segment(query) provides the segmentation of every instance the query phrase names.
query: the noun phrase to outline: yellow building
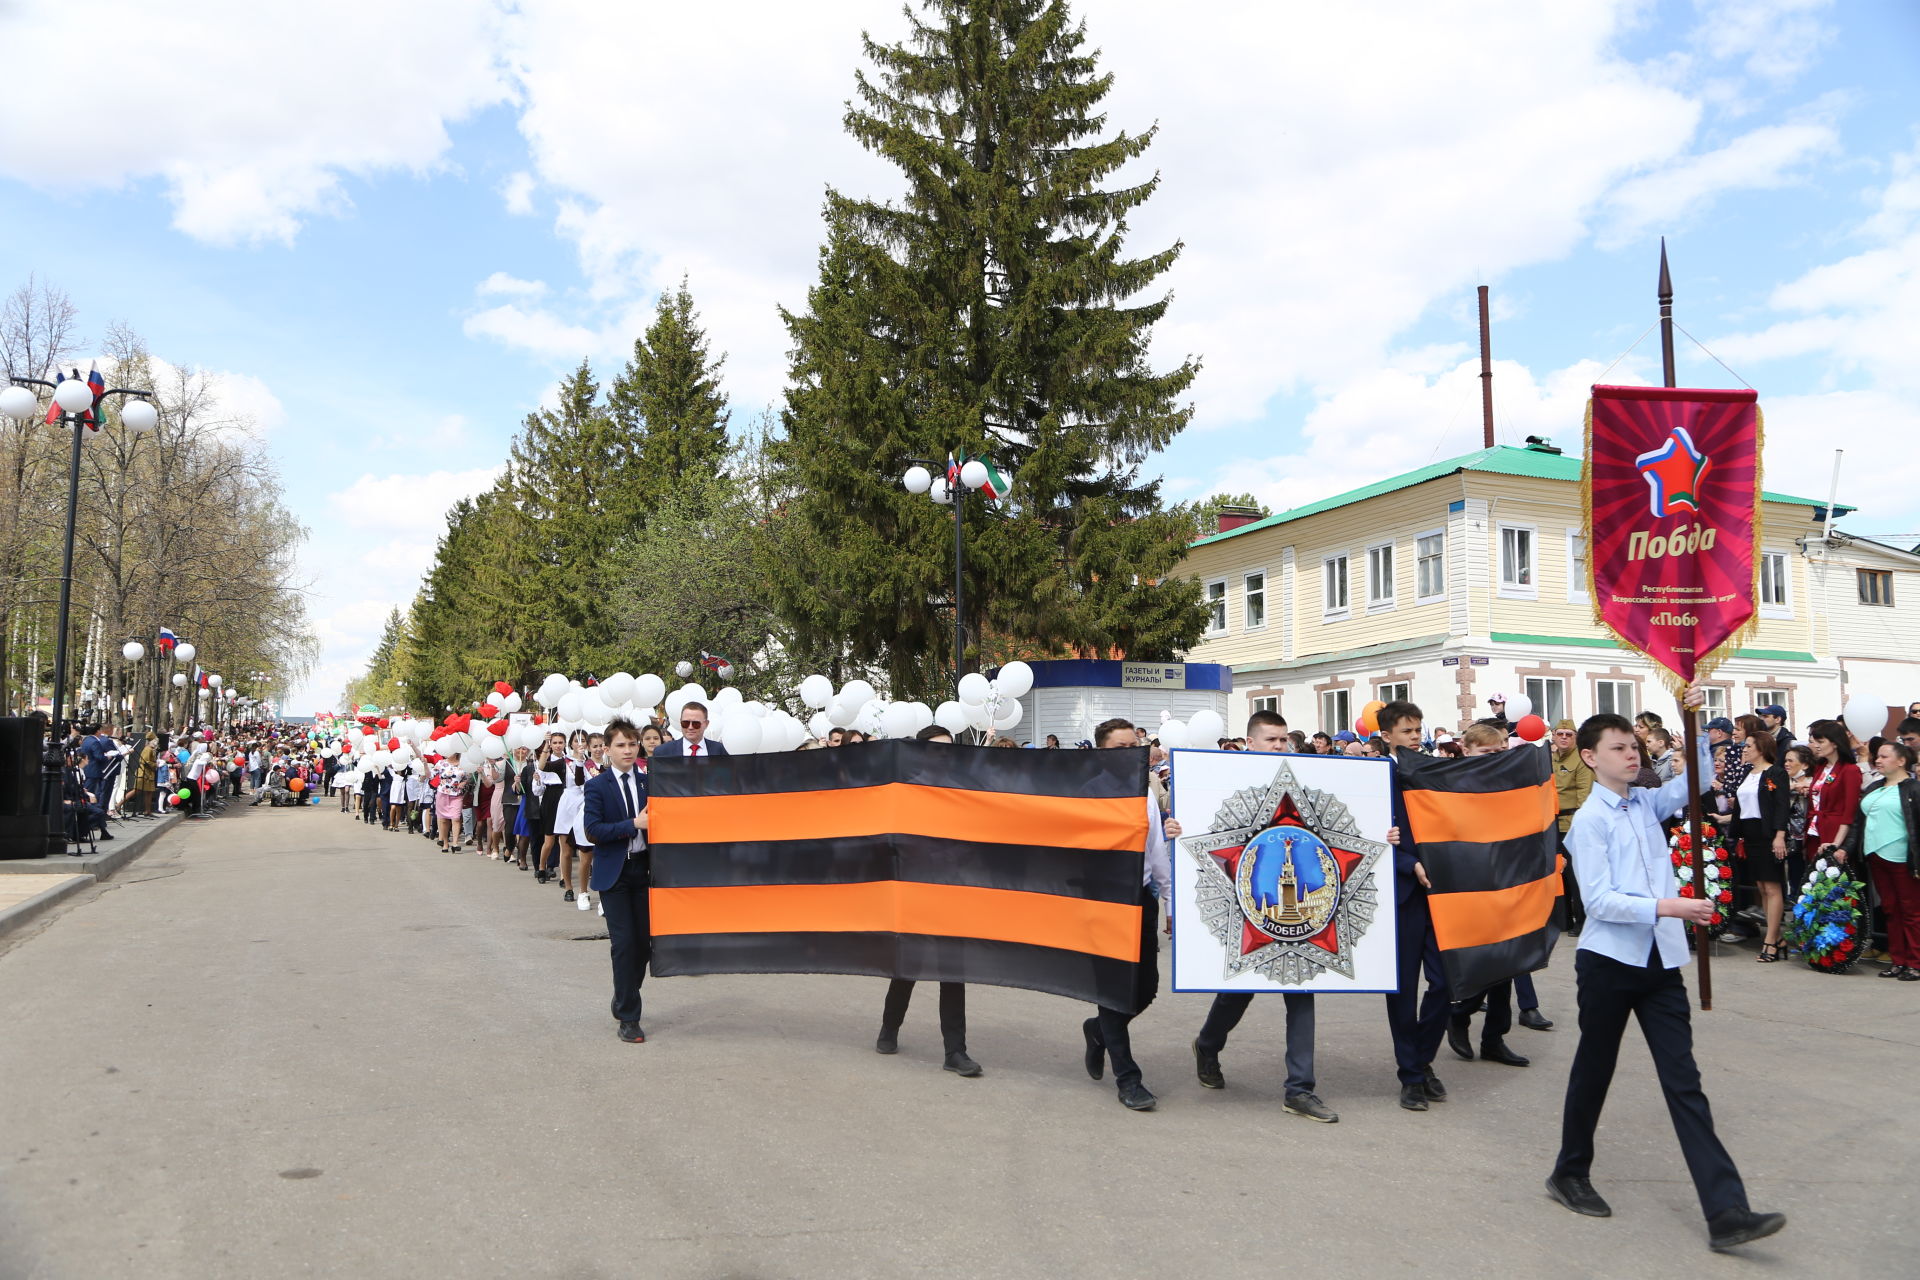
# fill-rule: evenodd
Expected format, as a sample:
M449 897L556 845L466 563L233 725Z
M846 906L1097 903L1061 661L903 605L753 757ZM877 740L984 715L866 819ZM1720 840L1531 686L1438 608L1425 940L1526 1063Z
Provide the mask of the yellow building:
M1223 531L1195 542L1182 570L1201 581L1210 624L1188 660L1226 664L1234 671L1231 721L1266 706L1305 731L1349 729L1368 700L1410 698L1425 710L1429 726L1457 726L1487 714L1489 695L1524 693L1547 719L1652 709L1677 723L1673 702L1646 661L1616 644L1594 623L1586 589L1578 459L1537 444L1483 449ZM1819 616L1836 593L1823 534L1824 503L1768 492L1762 507L1761 620L1757 634L1707 682L1710 709L1735 715L1772 702L1786 706L1793 727L1839 712L1845 635L1853 625Z

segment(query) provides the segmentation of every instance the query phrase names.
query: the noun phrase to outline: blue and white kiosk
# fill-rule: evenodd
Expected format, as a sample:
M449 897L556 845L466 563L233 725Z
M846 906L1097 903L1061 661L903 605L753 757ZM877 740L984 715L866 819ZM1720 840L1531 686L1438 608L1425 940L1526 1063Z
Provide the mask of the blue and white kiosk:
M1091 737L1094 727L1108 718L1124 717L1152 732L1163 718L1162 711L1183 722L1200 709L1214 710L1231 723L1229 704L1232 686L1232 668L1222 664L1156 663L1109 660L1033 660L1034 686L1020 701L1023 713L1020 724L1010 734L1020 740L1043 744L1047 734L1057 735L1064 747Z

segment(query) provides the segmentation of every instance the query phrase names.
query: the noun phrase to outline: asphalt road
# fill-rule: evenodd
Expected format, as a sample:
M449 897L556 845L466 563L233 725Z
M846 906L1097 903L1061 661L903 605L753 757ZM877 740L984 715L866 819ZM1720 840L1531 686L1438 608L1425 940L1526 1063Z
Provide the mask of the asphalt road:
M0 952L0 1277L894 1277L1583 1276L1912 1274L1920 1166L1920 985L1816 974L1730 950L1716 968L1717 1010L1694 1018L1718 1123L1759 1207L1787 1211L1789 1230L1734 1257L1713 1256L1650 1069L1632 1031L1601 1132L1596 1182L1616 1208L1612 1221L1575 1218L1543 1196L1574 1033L1568 964L1540 976L1553 1032L1514 1032L1532 1068L1442 1062L1453 1100L1422 1115L1399 1110L1381 999L1365 995L1320 1001L1319 1090L1342 1118L1329 1127L1282 1114L1280 1002L1257 1002L1224 1056L1228 1090L1199 1089L1188 1050L1208 997L1164 995L1136 1024L1135 1045L1161 1109L1131 1114L1079 1067L1081 1007L1048 995L978 987L970 993L971 1047L987 1074L969 1081L942 1072L932 990L922 992L895 1058L871 1052L884 984L872 979L779 976L649 981L646 1045L619 1043L608 1015L608 954L597 921L503 864L368 829L325 806L301 811L253 809L177 830L114 880L75 899Z

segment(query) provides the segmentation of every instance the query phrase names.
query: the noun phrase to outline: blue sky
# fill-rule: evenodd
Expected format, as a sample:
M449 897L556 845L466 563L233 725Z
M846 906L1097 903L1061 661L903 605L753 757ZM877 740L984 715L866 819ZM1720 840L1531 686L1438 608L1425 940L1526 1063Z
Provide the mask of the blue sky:
M1658 235L1669 236L1681 322L1761 392L1768 411L1770 487L1823 493L1835 446L1846 446L1855 532L1920 534L1920 377L1908 353L1920 314L1920 6L1811 0L1313 5L1220 0L1170 12L1149 0L1085 0L1075 8L1113 75L1112 125L1162 130L1136 175L1159 172L1163 186L1131 228L1138 250L1184 240L1157 357L1201 356L1194 427L1158 460L1172 499L1233 487L1286 506L1478 445L1473 287L1493 286L1499 435L1577 441L1584 390L1651 324ZM100 0L26 0L0 13L0 43L49 48L73 30L110 29L86 94L36 93L0 114L0 288L36 273L72 294L90 336L128 320L165 359L210 370L279 460L292 504L314 532L303 557L325 662L291 709L329 706L428 562L449 502L488 483L519 420L582 355L610 372L650 314L657 291L686 274L728 368L739 423L779 395L785 345L773 308L801 303L813 267L822 187L885 195L897 184L840 131L863 29L893 39L903 28L894 0L672 6L567 0L343 0L329 7L208 0L164 10ZM1731 376L1682 339L1681 381L1726 386ZM1657 378L1658 342L1649 335L1607 380Z

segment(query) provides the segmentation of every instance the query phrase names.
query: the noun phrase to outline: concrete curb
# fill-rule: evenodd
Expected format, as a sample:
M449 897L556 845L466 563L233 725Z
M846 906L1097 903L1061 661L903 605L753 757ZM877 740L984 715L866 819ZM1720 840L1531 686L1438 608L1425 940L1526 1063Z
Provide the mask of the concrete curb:
M49 875L49 878L59 882L24 900L0 910L0 940L20 930L63 900L94 885L97 881L83 874Z
M155 821L142 821L135 824L116 822L116 840L98 846L98 854L79 856L53 856L37 859L0 859L0 874L87 874L98 880L106 879L139 856L163 833L185 820L183 815L171 814Z

